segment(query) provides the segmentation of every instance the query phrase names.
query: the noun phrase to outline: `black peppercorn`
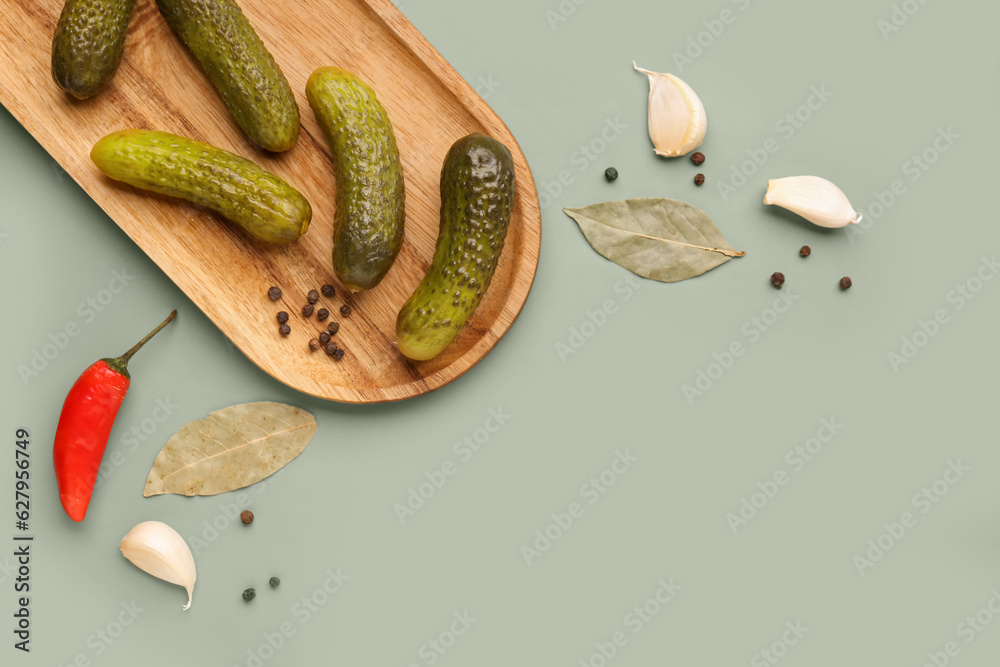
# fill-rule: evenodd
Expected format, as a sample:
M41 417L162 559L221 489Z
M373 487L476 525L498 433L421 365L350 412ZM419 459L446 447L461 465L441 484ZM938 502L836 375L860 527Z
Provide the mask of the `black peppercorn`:
M344 357L345 351L343 348L338 348L334 351L333 356L335 360L339 361Z
M319 292L314 289L309 291L307 295L307 299L310 304L315 304L319 299Z
M604 173L605 177L608 182L612 182L616 180L619 175L617 169L613 167L608 167Z
M246 588L242 595L244 601L248 602L252 601L255 597L256 593L254 588Z
M334 335L338 333L340 326L338 322L333 321L329 323L327 328L330 334Z
M254 516L252 512L248 510L245 510L241 512L240 516L242 523L248 525L252 523L254 519Z
M697 166L699 166L705 162L706 156L701 152L695 152L691 157L691 161Z
M317 319L320 321L324 321L328 319L329 315L329 310L325 308L320 308L317 312Z
M282 291L278 286L273 286L269 288L268 293L269 298L273 301L278 300L282 295Z
M286 323L282 323L279 329L279 330L282 336L287 336L289 335L291 330L289 325Z
M335 294L335 289L333 285L329 284L326 284L321 287L321 291L324 297L333 297Z
M309 348L311 351L315 351L319 349L320 345L320 340L314 338L309 341Z
M851 288L852 284L851 278L847 277L843 277L840 281L840 287L845 290Z
M705 182L705 178L704 174L700 173L694 177L694 183L698 186L702 186Z
M805 257L809 256L811 253L811 249L808 245L804 245L800 250L800 256Z
M774 272L771 277L771 281L775 287L780 288L784 284L785 280L785 276L779 272Z
M335 342L331 341L325 347L325 352L330 356L334 356L338 348Z
M280 584L280 579L277 577L272 577L269 579L269 583L272 588L277 588Z
M331 335L328 331L324 331L319 334L319 343L324 346L331 341Z
M312 304L305 304L302 309L302 315L307 318L313 315L314 307Z
M284 311L280 311L276 314L276 318L279 324L283 324L287 322L289 318L288 312Z
M352 311L351 307L350 306L346 304L341 306L339 310L340 310L341 315L346 316L350 315Z

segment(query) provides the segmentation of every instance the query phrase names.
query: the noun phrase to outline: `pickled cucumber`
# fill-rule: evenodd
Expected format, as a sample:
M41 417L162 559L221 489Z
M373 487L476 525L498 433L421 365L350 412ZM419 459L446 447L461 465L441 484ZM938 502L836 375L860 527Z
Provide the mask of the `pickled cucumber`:
M403 175L394 134L387 113L370 87L349 71L332 67L323 67L313 72L307 83L307 97L331 148L336 180L336 204L334 224L333 264L336 275L353 292L375 287L387 273L401 248L404 234L405 198Z
M197 141L164 132L132 129L112 133L99 140L91 150L91 158L100 170L113 179L130 184L138 188L180 198L206 207L236 223L255 239L274 244L285 244L295 241L307 231L311 215L311 206L305 197L287 183L248 160L222 149Z
M289 84L272 56L234 0L155 0L161 14L198 61L231 115L250 140L265 149L278 152L291 149L296 142L299 130L299 111Z
M423 280L398 314L396 326L399 350L413 360L427 360L441 353L452 341L478 306L489 286L503 249L515 195L515 178L512 154L500 141L480 134L472 134L457 141L447 154L441 174L441 215L439 235L432 262Z
M93 96L105 88L115 75L122 57L128 23L135 0L67 0L58 21L52 44L52 77L61 89L78 98L83 99Z

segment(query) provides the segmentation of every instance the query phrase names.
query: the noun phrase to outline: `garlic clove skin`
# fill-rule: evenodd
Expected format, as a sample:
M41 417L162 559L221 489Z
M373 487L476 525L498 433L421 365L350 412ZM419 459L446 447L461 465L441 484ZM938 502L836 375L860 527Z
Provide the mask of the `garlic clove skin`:
M120 544L121 551L126 558L142 570L158 578L185 588L188 594L188 601L183 610L190 609L196 577L196 569L193 557L185 541L173 528L159 521L147 521L137 525L124 536Z
M707 116L703 104L698 96L688 84L672 74L662 74L640 68L634 63L635 69L648 75L650 86L648 124L649 134L657 155L668 157L677 157L686 155L702 145L707 130Z
M863 217L856 211L844 193L830 181L816 176L799 176L769 180L767 192L764 199L764 204L780 206L792 211L819 226L829 228L839 228L858 223Z

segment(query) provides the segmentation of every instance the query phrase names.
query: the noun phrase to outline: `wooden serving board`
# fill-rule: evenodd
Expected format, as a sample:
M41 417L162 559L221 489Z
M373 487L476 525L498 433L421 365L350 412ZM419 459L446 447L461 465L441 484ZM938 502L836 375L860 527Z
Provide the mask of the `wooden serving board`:
M497 116L388 0L239 0L244 11L284 71L299 103L303 128L295 149L273 155L257 148L242 135L197 64L162 19L153 0L139 0L132 14L123 62L112 84L97 97L79 102L59 90L50 77L51 41L63 0L3 0L0 15L0 101L144 251L255 364L285 384L312 395L341 402L366 403L399 400L431 391L457 378L484 357L512 325L527 297L537 268L541 223L537 195L529 167L513 136ZM453 141L475 130L495 137L510 148L515 158L517 197L506 246L489 292L456 341L438 358L425 362L409 362L395 347L395 315L424 275L434 250L439 222L439 177L443 160ZM331 265L334 180L329 150L305 97L305 81L315 68L332 64L356 72L374 88L393 122L404 171L406 190L406 241L391 271L376 289L351 296L335 281ZM248 157L288 181L310 200L314 215L307 235L288 248L259 245L214 214L182 202L145 193L105 178L88 158L92 145L105 134L125 128L159 129L198 139ZM342 325L336 341L348 351L341 363L307 346L324 326L301 315L307 292L326 283L337 285L337 296L320 301ZM291 336L280 337L275 316L280 309L290 312ZM265 297L270 285L279 285L285 294L277 303ZM338 310L346 302L354 312L341 318Z

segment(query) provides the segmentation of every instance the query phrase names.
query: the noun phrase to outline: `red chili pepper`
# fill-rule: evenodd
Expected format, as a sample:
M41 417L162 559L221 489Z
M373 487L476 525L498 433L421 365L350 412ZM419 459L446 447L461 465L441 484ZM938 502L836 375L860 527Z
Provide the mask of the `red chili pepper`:
M130 376L127 370L127 362L145 343L176 317L175 309L166 320L121 357L100 359L85 370L70 389L63 406L54 441L53 456L61 503L71 519L78 522L85 518L105 449L117 414L130 385Z

